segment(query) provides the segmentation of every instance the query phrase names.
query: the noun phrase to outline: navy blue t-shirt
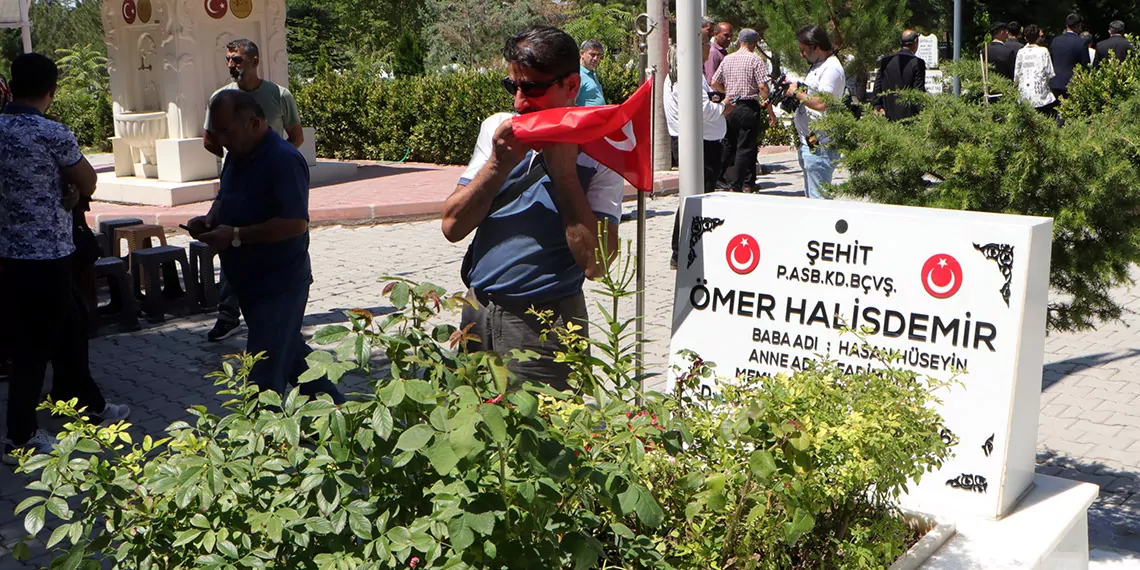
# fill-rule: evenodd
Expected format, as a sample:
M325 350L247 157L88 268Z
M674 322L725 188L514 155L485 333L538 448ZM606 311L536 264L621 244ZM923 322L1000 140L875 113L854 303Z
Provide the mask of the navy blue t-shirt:
M308 220L309 170L303 155L292 145L270 130L250 154L242 157L228 154L222 170L218 198L217 223L241 228L265 222L275 218ZM301 289L312 282L311 266L308 252L309 236L307 232L275 243L257 244L244 243L239 247L230 247L220 253L221 263L229 282L239 296L273 294Z

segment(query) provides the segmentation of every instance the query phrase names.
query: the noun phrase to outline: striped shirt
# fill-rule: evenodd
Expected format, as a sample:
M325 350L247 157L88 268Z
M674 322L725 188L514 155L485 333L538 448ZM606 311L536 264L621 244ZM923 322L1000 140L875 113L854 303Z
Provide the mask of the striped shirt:
M712 82L724 85L727 98L738 97L742 100L761 100L761 86L765 85L769 74L768 64L764 58L744 49L740 49L735 52L726 56L714 74Z

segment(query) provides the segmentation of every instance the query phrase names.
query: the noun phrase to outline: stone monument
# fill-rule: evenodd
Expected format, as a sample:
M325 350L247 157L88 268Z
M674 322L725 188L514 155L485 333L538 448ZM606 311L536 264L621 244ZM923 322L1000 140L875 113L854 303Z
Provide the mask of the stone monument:
M247 38L258 44L261 54L261 77L288 86L285 0L107 0L103 5L102 18L107 48L114 121L114 172L99 175L99 200L166 206L173 206L212 199L218 190L219 159L202 147L202 132L208 98L213 91L231 81L224 58L226 44L233 39ZM312 170L313 183L330 176L317 172L313 129L305 129L305 144L302 148ZM356 166L347 164L331 168L342 174Z

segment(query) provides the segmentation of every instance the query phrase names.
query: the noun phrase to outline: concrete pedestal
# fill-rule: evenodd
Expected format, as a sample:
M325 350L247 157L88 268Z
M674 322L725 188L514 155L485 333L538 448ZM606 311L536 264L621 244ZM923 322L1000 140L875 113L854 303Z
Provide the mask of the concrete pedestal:
M958 533L921 566L921 570L1000 569L1087 570L1089 563L1087 510L1097 496L1099 489L1096 485L1037 474L1033 480L1033 487L1005 517L994 520L979 516L961 517L954 521Z
M212 179L218 177L218 158L203 147L203 139L199 137L186 139L161 139L156 141L156 154L158 158L158 180L172 182L185 182Z
M111 172L99 173L94 199L98 201L120 203L170 207L209 200L216 196L219 185L218 179L186 182L174 182L132 177L117 177Z

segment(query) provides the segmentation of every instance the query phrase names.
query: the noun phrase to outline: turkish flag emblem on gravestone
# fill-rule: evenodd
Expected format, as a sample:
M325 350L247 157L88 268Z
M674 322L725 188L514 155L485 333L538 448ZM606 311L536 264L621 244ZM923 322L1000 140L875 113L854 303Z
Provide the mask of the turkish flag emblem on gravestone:
M617 173L639 190L652 191L653 174L650 156L652 145L650 126L651 102L651 82L646 82L625 102L620 105L557 108L530 113L512 118L513 133L520 141L530 144L549 142L578 144L580 150Z

